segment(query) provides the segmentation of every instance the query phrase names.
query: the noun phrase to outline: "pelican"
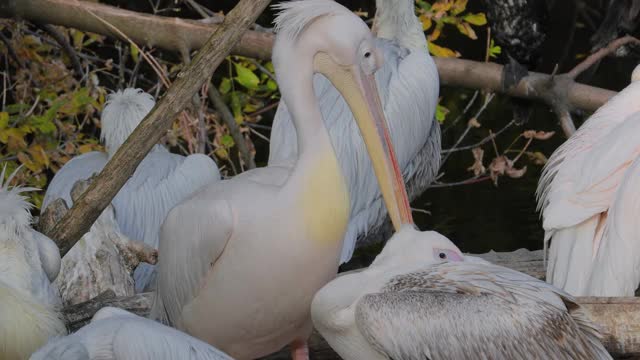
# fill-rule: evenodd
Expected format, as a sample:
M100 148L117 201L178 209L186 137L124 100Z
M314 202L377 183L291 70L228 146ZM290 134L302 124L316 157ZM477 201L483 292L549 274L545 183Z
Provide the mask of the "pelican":
M17 186L10 188L9 185L19 169L15 170L4 183L6 165L0 174L0 359L24 359L41 346L51 337L66 334L66 328L59 311L60 299L51 283L56 277L60 268L60 255L57 247L53 241L30 227L31 217L29 210L31 206L21 194L36 189Z
M339 276L320 290L313 299L311 310L314 326L344 360L358 359L377 360L401 359L406 360L441 359L612 359L600 342L600 335L583 310L570 295L546 283L519 272L489 263L479 258L464 256L449 239L434 231L420 232L410 225L406 225L391 238L369 268Z
M631 166L640 156L640 100L640 65L633 70L631 83L594 113L569 139L554 152L545 166L537 188L538 208L542 213L545 236L545 248L551 239L547 269L547 281L575 296L633 296L640 280L640 244L637 240L640 235L632 210L636 205L629 202L640 194L640 185L637 181Z
M234 360L227 355L201 341L176 330L151 320L140 317L121 309L110 307L101 308L95 315L90 323L71 335L54 339L48 343L31 356L30 360L79 360L92 359L127 360L131 359L142 360L171 360L175 359L194 360Z
M415 15L414 0L376 0L375 43L384 55L385 62L376 75L376 83L402 173L408 185L409 198L413 199L421 194L436 176L440 163L441 140L439 124L434 118L439 92L439 79L436 66L427 49L427 42L420 22ZM376 234L383 224L387 215L366 149L356 124L346 102L328 79L321 74L315 74L314 79L314 88L319 106L346 180L351 200L350 217L340 262L349 262L357 243L372 241L364 236ZM270 141L269 165L289 164L297 158L297 139L287 101L281 101L275 116Z
M307 0L276 4L275 8L281 11L275 19L277 34L273 50L273 62L282 96L292 114L299 146L297 160L293 166L270 166L245 172L231 179L208 185L171 210L162 226L159 251L157 293L151 315L177 327L240 360L257 358L275 352L290 343L293 359L308 359L306 340L311 332L310 306L313 294L337 274L342 244L349 217L349 199L348 188L317 103L313 85L313 73L323 73L345 98L361 131L394 226L400 226L411 213L375 84L374 74L384 61L366 24L342 5L330 0Z
M171 153L163 145L156 145L140 164L133 175L118 193L112 202L116 215L116 219L123 234L132 239L139 240L154 248L158 248L159 228L170 209L202 186L220 179L220 172L212 159L202 154L183 156ZM43 201L43 210L51 201L62 197L70 207L72 203L71 189L78 180L85 180L102 169L155 104L152 96L139 89L129 88L109 95L102 114L101 125L101 139L104 143L107 152L89 152L73 158L60 169L51 181ZM134 274L135 288L137 292L153 289L154 265L140 264Z

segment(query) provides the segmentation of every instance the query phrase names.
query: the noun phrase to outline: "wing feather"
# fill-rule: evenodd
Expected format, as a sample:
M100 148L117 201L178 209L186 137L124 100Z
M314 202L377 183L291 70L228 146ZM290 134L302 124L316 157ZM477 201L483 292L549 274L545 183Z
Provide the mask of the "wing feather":
M634 296L636 288L640 282L640 250L638 243L640 232L640 222L635 218L640 212L640 155L627 171L624 179L617 190L604 232L603 239L594 262L594 270L591 274L587 293L594 296Z
M206 200L214 198L205 190L222 191L224 187L220 186L196 192L192 197L173 208L167 216L162 226L160 236L157 291L151 313L151 317L176 326L180 327L183 308L195 297L206 274L221 254L233 232L235 221L231 204L226 200Z
M195 360L231 360L230 357L210 345L179 331L155 322L118 309L108 308L103 308L96 315L91 323L70 336L53 340L30 358L34 360L44 359L55 360L106 359L123 360L127 359L152 360L178 359Z
M611 359L601 344L597 330L590 324L571 296L543 282L521 273L495 265L478 262L440 263L409 274L394 277L379 293L366 295L356 304L356 325L372 345L391 358L408 360L448 358L463 359L519 359L542 358L567 359Z

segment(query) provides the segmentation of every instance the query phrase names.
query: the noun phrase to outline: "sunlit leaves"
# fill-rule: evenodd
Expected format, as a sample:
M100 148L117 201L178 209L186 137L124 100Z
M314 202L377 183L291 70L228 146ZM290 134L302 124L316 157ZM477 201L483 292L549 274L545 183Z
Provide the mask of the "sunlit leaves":
M490 58L496 58L497 56L497 55L501 54L501 47L496 45L495 44L493 39L490 40L490 45L488 50L488 54Z
M431 30L431 33L427 35L429 52L434 56L441 57L457 57L461 56L459 52L433 43L441 37L445 24L455 26L458 32L475 41L478 37L472 26L481 26L486 25L486 16L482 13L465 13L468 0L438 0L430 4L424 0L416 0L417 9L417 14L422 25L423 31Z
M248 68L244 66L240 63L234 63L237 74L235 78L236 81L243 86L248 89L255 90L257 89L260 82L259 78L255 75L253 71L249 70Z
M439 123L443 123L445 121L446 117L449 112L449 110L445 107L437 103L435 115L436 119Z

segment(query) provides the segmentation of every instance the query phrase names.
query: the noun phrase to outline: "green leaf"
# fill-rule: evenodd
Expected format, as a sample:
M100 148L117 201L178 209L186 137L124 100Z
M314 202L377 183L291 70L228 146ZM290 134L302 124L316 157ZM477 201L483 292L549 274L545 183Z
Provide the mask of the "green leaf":
M234 146L235 144L233 137L229 135L223 135L221 138L221 144L226 148L230 148Z
M463 20L469 23L477 26L481 26L486 24L487 22L486 17L484 13L478 13L476 14L468 14L463 17Z
M238 63L234 63L237 74L235 78L237 82L246 88L254 90L258 88L259 82L259 78L249 69Z
M20 104L11 104L6 106L5 110L10 114L16 114L29 110L30 106L27 104L18 103Z
M230 91L231 87L231 83L230 79L225 77L226 78L223 78L220 84L219 89L220 93L224 95L225 94L226 94Z
M465 10L467 5L468 0L455 0L451 12L452 15L457 15Z
M492 38L490 42L489 52L489 56L492 58L496 58L497 56L497 55L501 54L501 47L499 46L494 45L494 41Z
M241 121L243 115L242 112L242 105L239 97L237 92L232 92L231 94L230 107L236 121Z
M443 123L446 117L449 112L449 110L445 107L438 104L436 108L436 119L439 123Z
M81 49L83 45L84 33L84 32L76 30L73 30L73 35L72 35L74 47L77 49Z
M8 127L9 121L9 113L7 112L0 112L0 129L4 129Z
M136 63L139 61L139 50L137 46L132 46L134 45L130 46L130 52L132 57Z
M278 88L277 83L271 79L267 81L266 86L268 90L273 91L277 90Z

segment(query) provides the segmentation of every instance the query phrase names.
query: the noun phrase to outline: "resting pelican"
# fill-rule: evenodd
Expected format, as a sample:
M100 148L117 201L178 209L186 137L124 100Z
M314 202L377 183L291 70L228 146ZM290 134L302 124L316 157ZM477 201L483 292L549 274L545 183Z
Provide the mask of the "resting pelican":
M433 231L419 232L409 224L393 236L369 268L339 276L320 290L314 298L311 310L314 325L335 351L345 360L358 359L376 360L401 359L406 360L447 359L612 359L600 342L600 335L583 310L570 295L546 283L519 272L489 263L479 258L464 256L449 239Z
M233 360L227 355L201 341L176 330L148 319L143 318L118 308L106 307L99 310L94 316L91 322L73 334L52 340L31 356L30 360L83 360L88 359L131 360L172 360L176 359L193 360Z
M575 296L633 296L640 280L640 231L636 226L633 209L637 204L629 203L640 194L640 182L633 183L634 176L629 166L640 157L640 65L632 72L632 83L611 99L599 109L580 127L576 133L554 152L545 167L537 189L538 208L542 210L545 244L551 239L547 269L547 281Z
M6 165L0 175L0 359L24 359L41 346L51 337L66 334L66 328L59 311L60 299L51 283L56 277L60 268L60 255L57 247L53 241L30 227L31 217L29 210L31 206L21 194L35 189L16 186L12 188L8 187L18 170L14 171L4 183Z
M219 170L212 159L202 154L194 154L186 157L168 152L164 146L156 145L140 164L133 175L127 182L112 201L116 215L116 219L123 233L131 239L142 241L154 248L158 248L159 228L170 209L202 186L220 180ZM155 104L152 96L139 89L129 88L109 95L102 116L101 138L105 144L106 152L91 152L77 156L63 166L53 178L47 190L43 203L43 209L52 201L61 197L71 206L71 189L78 180L85 180L102 169ZM154 265L140 264L134 273L135 287L137 292L153 289Z
M310 303L315 292L336 276L349 214L348 188L318 106L313 87L313 73L323 73L345 98L362 133L394 225L399 227L411 214L375 85L374 72L380 68L383 59L366 24L349 10L331 0L308 0L276 4L275 8L282 10L275 20L277 33L273 51L273 62L282 96L291 111L300 148L296 163L292 167L270 166L245 172L232 179L210 184L171 210L162 226L159 253L157 296L152 309L152 316L161 318L239 359L253 359L276 351L290 343L294 359L308 359L306 341L311 332Z
M427 49L427 42L420 22L414 14L414 0L376 0L377 13L374 27L378 36L374 42L384 55L385 62L375 76L377 85L400 167L407 184L410 199L417 197L426 189L437 173L440 163L441 140L439 124L434 118L439 92L439 79L436 66ZM347 104L329 80L321 74L315 74L314 79L314 88L321 114L326 120L326 125L346 180L351 200L350 219L341 256L341 263L349 261L358 242L364 242L366 234L375 234L383 224L387 215L366 149ZM286 102L282 101L275 116L271 135L269 165L280 165L295 161L297 153L297 142L294 125Z

